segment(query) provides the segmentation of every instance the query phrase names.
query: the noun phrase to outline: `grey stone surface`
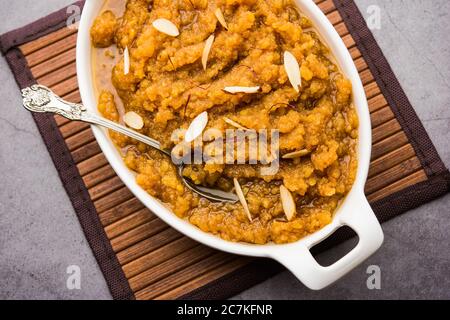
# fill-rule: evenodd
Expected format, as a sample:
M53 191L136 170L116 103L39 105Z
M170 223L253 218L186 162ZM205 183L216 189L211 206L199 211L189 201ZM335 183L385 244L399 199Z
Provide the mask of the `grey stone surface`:
M21 109L17 88L4 59L0 59L0 93L1 99L0 128L0 169L2 184L0 188L0 299L109 299L110 295L104 280L81 230L72 208L30 115ZM285 272L239 295L234 299L379 299L450 298L450 195L410 212L383 225L386 237L384 245L374 256L333 286L320 292L309 291L289 273ZM450 136L450 65L450 49L448 15L450 11L450 3L446 0L355 0L363 13L374 3L381 8L382 28L374 32L376 37L447 166L450 166L449 140ZM74 1L71 0L32 1L28 0L13 1L0 0L0 33L19 27ZM82 290L69 291L66 286L66 270L69 265L79 265L82 271ZM382 273L382 289L371 291L366 286L368 265L379 265ZM322 255L328 259L336 258L349 244L344 244Z
M21 107L19 91L4 59L0 57L0 94L1 98L0 129L0 168L2 184L0 188L0 299L110 299L110 295L103 277L83 234L72 207L30 114ZM19 27L73 2L69 0L63 1L11 1L1 0L0 33ZM81 268L81 290L68 290L66 285L67 267L75 264Z

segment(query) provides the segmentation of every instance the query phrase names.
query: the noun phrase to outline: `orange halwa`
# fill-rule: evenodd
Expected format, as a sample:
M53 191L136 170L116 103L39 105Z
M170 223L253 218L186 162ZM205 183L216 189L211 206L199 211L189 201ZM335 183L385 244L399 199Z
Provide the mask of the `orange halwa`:
M307 17L298 11L291 0L130 0L126 1L110 0L92 28L92 41L96 48L112 45L106 49L96 49L94 58L96 82L99 90L99 110L107 118L120 122L125 112L134 111L144 119L144 127L141 132L161 142L165 148L173 149L172 133L179 128L188 128L193 119L206 110L209 115L208 129L213 128L223 131L234 127L223 119L229 118L247 129L277 129L280 133L280 156L305 149L305 155L292 159L281 159L279 171L271 176L261 176L261 165L216 164L210 163L187 166L183 174L195 183L230 191L233 187L233 177L238 179L245 195L253 221L249 220L241 204L213 203L190 192L178 177L176 168L168 157L142 144L118 134L111 134L113 140L124 152L124 161L129 168L137 173L137 183L151 195L163 201L177 215L188 220L205 232L210 232L230 241L239 241L258 244L293 242L320 229L331 222L333 214L354 183L357 166L358 117L353 105L351 82L344 77L334 62L328 49L322 42ZM287 50L299 61L303 84L298 94L292 86L284 69L283 54ZM292 193L297 209L296 215L289 221L285 218L279 190L282 184ZM151 23L160 17L169 20L179 28L180 35L176 37L169 36L155 29ZM253 94L229 94L222 89L228 86L261 87L260 92ZM214 33L215 39L209 56L207 70L203 69L201 60L206 39ZM228 26L227 30L218 22L214 12L221 8ZM123 55L125 48L129 49L130 71L126 75Z

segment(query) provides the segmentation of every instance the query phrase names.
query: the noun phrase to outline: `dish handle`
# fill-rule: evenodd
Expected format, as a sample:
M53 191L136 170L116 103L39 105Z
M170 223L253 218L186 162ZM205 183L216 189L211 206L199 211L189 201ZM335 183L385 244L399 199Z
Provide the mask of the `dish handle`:
M326 234L320 233L314 234L306 241L301 241L294 244L279 248L273 256L278 261L288 269L304 284L311 289L316 290L320 290L330 285L345 275L373 254L382 244L384 237L383 232L379 223L364 194L361 191L361 195L350 201L352 208L347 208L343 214L338 217L339 221L335 228ZM343 226L347 226L353 229L357 234L359 238L359 242L355 248L335 263L326 267L320 265L311 254L310 249L330 236L338 229Z

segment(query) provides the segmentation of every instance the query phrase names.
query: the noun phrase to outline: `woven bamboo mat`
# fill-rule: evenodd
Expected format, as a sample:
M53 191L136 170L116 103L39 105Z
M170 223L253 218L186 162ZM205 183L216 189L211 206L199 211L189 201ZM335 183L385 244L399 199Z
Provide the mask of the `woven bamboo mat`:
M76 210L85 232L115 298L158 299L195 298L225 298L258 282L279 271L280 267L275 263L230 255L213 250L185 237L166 225L136 199L117 176L102 153L88 125L69 121L58 116L53 119L35 117ZM380 220L384 221L411 208L422 204L448 191L448 174L426 133L353 2L345 0L320 0L316 2L336 28L351 53L363 82L369 103L373 128L373 147L372 162L366 189L366 193ZM20 86L29 85L35 81L51 88L59 95L70 101L80 102L75 65L76 30L64 28L65 12L61 11L32 25L10 33L2 37L1 46ZM334 241L342 240L347 236L343 234L335 237Z

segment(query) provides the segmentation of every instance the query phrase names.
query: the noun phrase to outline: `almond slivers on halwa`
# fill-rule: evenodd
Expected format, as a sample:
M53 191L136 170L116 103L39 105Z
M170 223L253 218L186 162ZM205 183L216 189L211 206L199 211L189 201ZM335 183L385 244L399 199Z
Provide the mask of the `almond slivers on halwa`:
M335 212L353 186L358 165L357 150L359 121L352 99L352 84L341 72L333 56L308 18L296 9L295 1L253 0L226 1L220 0L162 1L137 0L108 0L91 29L92 42L95 47L93 55L94 77L99 93L99 112L112 121L124 120L127 125L160 142L163 148L182 152L187 145L193 148L202 142L208 156L213 156L222 149L228 151L224 161L206 158L195 164L185 164L182 175L197 185L237 193L240 201L236 203L214 203L200 197L186 188L170 158L127 137L112 133L111 138L118 147L125 150L124 161L127 167L136 173L136 182L149 194L165 203L178 217L185 219L205 232L209 232L229 241L257 244L294 242L321 229L332 221ZM267 145L252 146L250 142L259 140L266 131ZM105 50L124 53L123 60L118 53L116 59L105 56ZM240 135L245 136L243 158L237 155L241 146ZM276 141L276 149L270 149L271 141ZM277 139L271 132L277 132Z
M180 34L178 29L176 25L172 22L166 19L160 18L162 19L156 19L153 23L153 27L159 31L173 37L177 37Z

